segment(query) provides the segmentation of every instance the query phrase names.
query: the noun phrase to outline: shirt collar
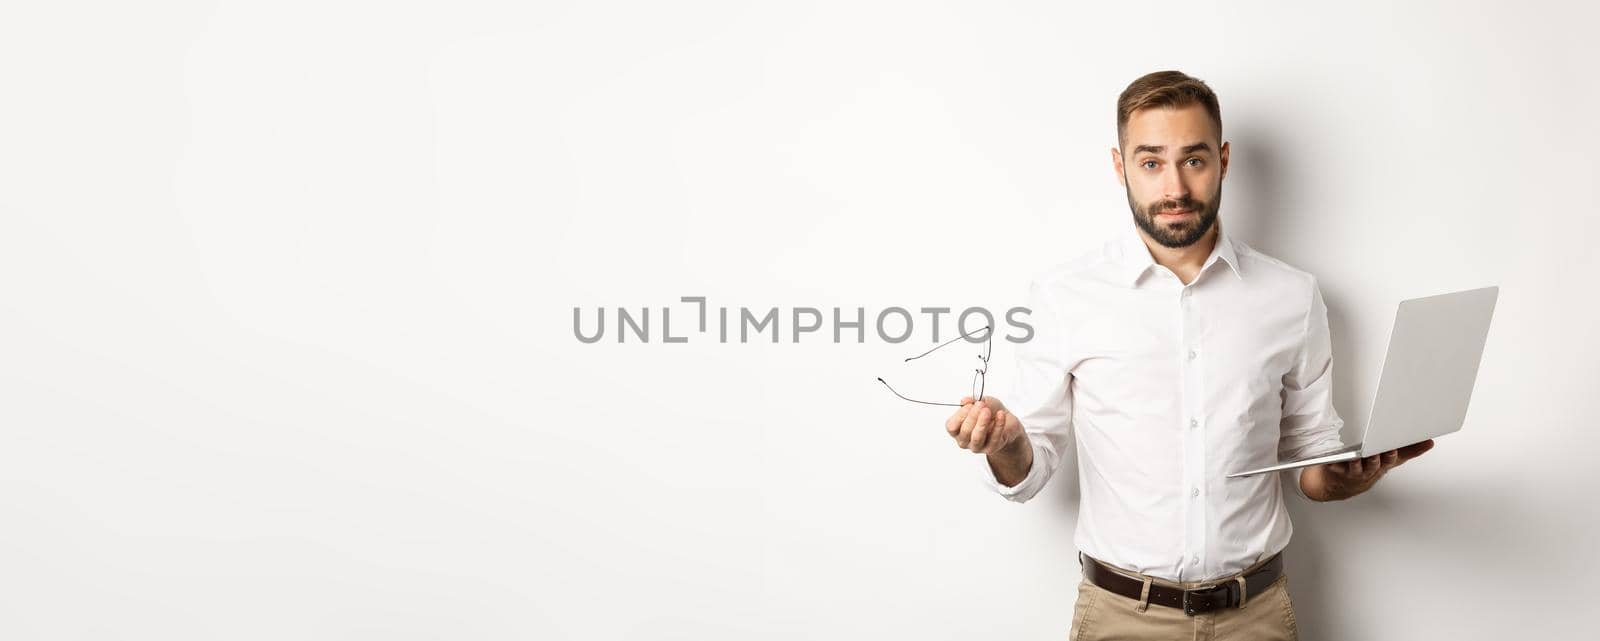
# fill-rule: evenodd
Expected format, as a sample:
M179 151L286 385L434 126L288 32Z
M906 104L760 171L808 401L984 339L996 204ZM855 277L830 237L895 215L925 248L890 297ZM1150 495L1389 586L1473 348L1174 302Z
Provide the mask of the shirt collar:
M1156 264L1135 225L1129 224L1121 235L1121 260L1119 272L1122 282L1132 285L1152 266ZM1218 238L1215 246L1201 268L1201 274L1218 260L1224 261L1237 277L1242 278L1235 247L1230 235L1219 220L1216 224L1218 232Z

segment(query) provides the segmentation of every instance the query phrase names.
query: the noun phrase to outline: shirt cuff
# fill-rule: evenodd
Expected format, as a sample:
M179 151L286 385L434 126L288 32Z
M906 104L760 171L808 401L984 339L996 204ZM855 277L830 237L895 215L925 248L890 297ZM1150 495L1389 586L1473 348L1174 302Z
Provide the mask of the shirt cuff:
M1029 470L1024 479L1014 486L1006 486L998 481L986 455L975 457L978 462L982 481L991 490L1010 501L1017 502L1025 502L1037 493L1046 473L1044 469L1046 465L1044 450L1029 436L1033 457Z
M1301 476L1307 468L1304 467L1296 469L1291 482L1295 493L1305 500L1315 502L1310 497L1305 494L1300 484Z

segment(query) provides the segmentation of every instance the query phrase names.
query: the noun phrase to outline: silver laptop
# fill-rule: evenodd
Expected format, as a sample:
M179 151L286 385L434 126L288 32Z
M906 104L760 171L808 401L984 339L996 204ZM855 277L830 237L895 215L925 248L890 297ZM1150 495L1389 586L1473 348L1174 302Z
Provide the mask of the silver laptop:
M1463 425L1498 293L1495 286L1401 301L1397 312L1375 396L1360 444L1290 462L1227 475L1231 478L1363 458L1458 431Z

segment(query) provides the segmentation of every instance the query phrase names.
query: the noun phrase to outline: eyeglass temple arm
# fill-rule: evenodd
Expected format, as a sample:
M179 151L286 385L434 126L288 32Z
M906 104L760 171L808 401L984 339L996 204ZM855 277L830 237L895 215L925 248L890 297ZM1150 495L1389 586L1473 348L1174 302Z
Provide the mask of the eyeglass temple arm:
M946 403L923 401L909 398L902 395L891 386L880 376L876 379L897 396L905 400L912 402L924 404L946 406L961 407L961 404L951 403Z
M916 356L906 358L905 362L917 359L927 355L949 344L967 337L977 332L982 331L989 330L991 326L986 325L976 330L959 335L959 336L934 347Z

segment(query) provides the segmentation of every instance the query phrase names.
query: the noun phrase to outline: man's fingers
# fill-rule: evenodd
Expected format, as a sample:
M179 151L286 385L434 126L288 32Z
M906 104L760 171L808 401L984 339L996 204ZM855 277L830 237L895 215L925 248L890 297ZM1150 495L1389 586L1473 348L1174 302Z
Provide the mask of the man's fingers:
M1382 454L1382 461L1383 467L1390 468L1398 465L1401 459L1400 457L1399 450L1392 450Z
M984 439L974 451L978 453L986 454L995 449L995 447L1003 437L1003 416L999 410L991 410L992 413L988 424L984 429Z
M1430 439L1421 442L1403 447L1398 450L1402 459L1403 460L1417 457L1430 450L1434 447L1434 441Z
M956 435L957 445L963 448L967 448L979 414L982 408L981 403L968 406L967 415L963 421L958 434Z
M969 444L969 449L975 452L982 451L992 431L993 411L984 406L979 412Z
M1430 450L1435 446L1433 440L1428 440L1404 447L1398 449L1398 460L1395 464L1396 467L1403 464L1412 459L1417 457Z
M1007 424L1007 413L1003 410L996 410L992 422L987 439L980 453L988 454L999 450L1009 436L1009 428Z
M968 449L975 453L983 453L993 440L995 429L994 410L986 407L980 415L974 429L973 438Z
M1021 440L1026 443L1027 435L1024 427L1020 420L1014 413L1005 412L1007 436L1013 441Z
M996 397L985 395L982 400L984 405L998 411L1004 409L1004 405Z
M969 407L962 407L952 414L952 416L947 420L946 425L947 432L950 436L955 437L959 433L961 425L964 421L970 409Z
M954 438L959 446L977 453L990 453L998 450L1005 442L1016 428L1007 425L1016 422L1014 416L1004 410L998 400L987 396L979 399L964 395L960 408L947 417L945 428L948 434Z

